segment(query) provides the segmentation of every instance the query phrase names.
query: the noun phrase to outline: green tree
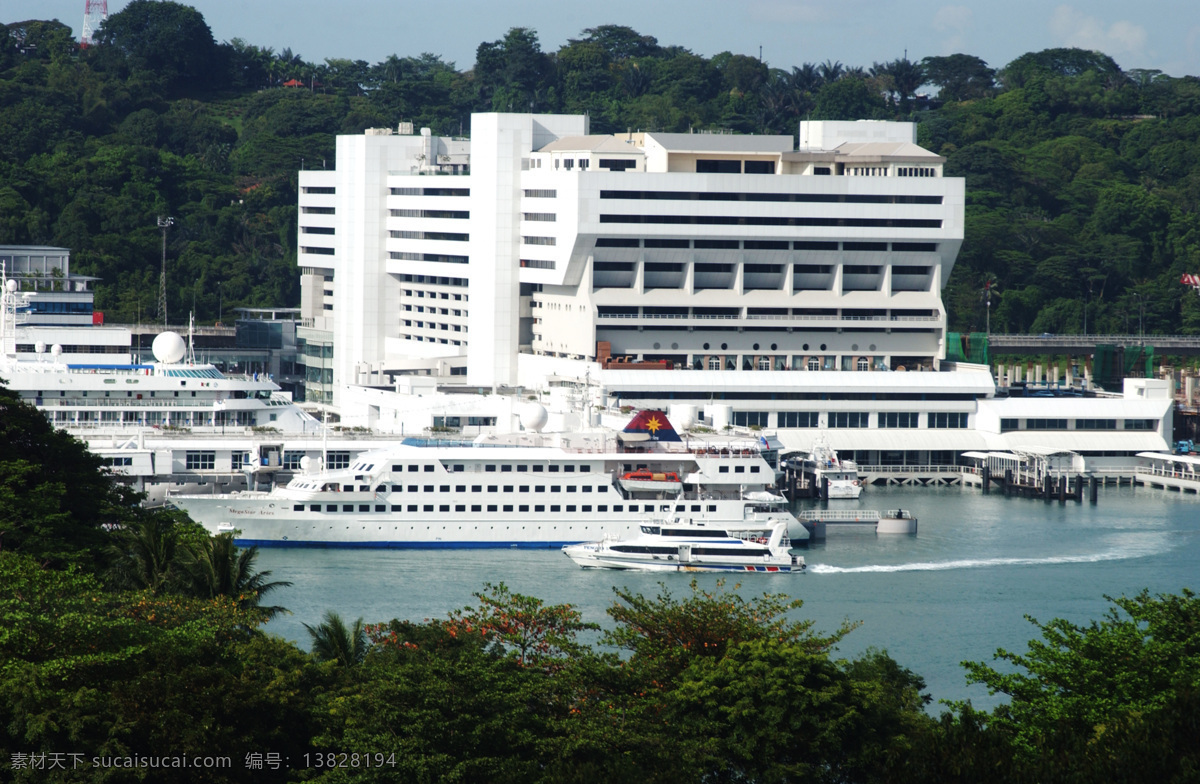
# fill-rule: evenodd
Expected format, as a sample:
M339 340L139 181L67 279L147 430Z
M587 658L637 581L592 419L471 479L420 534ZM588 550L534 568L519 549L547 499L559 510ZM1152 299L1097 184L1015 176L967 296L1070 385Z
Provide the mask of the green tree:
M257 572L254 567L258 552L257 547L239 549L234 543L232 534L227 532L186 545L183 566L188 578L187 593L200 598L230 597L242 610L254 610L266 621L288 611L283 607L262 605L263 598L272 591L292 585L290 581L270 581L271 571Z
M859 78L841 78L834 81L827 81L820 89L815 98L813 113L813 119L838 120L878 119L885 113L886 109L882 96L872 91L864 80Z
M362 663L366 656L369 648L369 643L363 620L360 616L349 628L338 613L331 610L326 612L321 623L315 626L303 624L311 639L311 652L318 661L332 661L343 667L353 667Z
M959 53L953 55L928 57L921 60L921 65L928 82L939 87L938 99L942 101L963 101L987 97L992 94L995 88L995 70L989 67L986 62L976 56Z
M154 73L171 92L178 94L192 94L209 92L216 87L224 69L220 67L218 50L211 31L200 12L189 6L167 0L132 0L126 7L106 18L96 38L99 47L122 55L133 70Z
M999 649L995 657L1006 664L1002 670L977 662L964 662L971 681L985 684L991 693L1004 693L1011 701L995 710L991 723L997 731L1011 736L1019 764L1045 780L1093 780L1097 778L1148 781L1184 780L1200 769L1200 754L1194 741L1195 721L1200 715L1200 599L1187 589L1176 595L1152 595L1145 591L1133 597L1108 598L1112 606L1102 620L1081 626L1059 618L1043 624L1031 618L1042 638L1030 641L1025 655Z

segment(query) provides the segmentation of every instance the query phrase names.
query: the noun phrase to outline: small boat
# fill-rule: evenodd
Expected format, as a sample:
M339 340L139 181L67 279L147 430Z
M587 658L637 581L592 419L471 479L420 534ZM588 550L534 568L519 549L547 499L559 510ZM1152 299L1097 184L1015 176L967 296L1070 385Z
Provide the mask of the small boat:
M564 546L562 552L583 568L631 569L654 571L798 573L806 570L805 558L791 554L787 522L773 519L765 523L743 528L734 527L722 528L682 521L648 523L640 526L640 533L625 539L607 538L600 541Z
M805 462L805 471L818 488L823 496L829 500L848 499L858 499L863 490L864 484L859 477L856 462L840 459L837 453L824 438L819 438L813 445L809 458Z
M639 470L637 471L627 472L621 476L619 481L622 488L630 492L678 493L683 487L677 472L653 472L649 470Z

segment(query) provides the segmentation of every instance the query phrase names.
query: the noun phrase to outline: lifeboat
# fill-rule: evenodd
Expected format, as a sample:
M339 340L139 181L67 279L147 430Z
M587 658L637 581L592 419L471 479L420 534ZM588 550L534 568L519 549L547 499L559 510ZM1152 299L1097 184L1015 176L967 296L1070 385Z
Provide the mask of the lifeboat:
M677 472L653 472L646 469L626 473L620 477L619 482L624 489L630 492L677 493L682 489L682 484Z

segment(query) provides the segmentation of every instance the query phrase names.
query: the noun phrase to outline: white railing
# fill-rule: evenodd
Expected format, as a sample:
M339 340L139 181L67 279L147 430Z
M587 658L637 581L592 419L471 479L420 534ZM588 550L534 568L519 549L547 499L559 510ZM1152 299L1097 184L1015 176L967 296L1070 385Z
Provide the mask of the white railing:
M919 465L866 465L858 464L858 473L863 474L932 474L959 473L973 470L968 466L941 464Z

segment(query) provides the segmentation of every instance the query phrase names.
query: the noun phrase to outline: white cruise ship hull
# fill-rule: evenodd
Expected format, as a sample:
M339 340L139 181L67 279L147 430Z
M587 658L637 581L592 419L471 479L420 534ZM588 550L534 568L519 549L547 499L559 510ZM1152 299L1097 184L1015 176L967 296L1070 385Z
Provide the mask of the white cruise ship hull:
M675 506L672 501L608 504L609 512L582 512L539 513L455 511L454 505L434 505L434 511L406 512L390 512L390 504L351 504L356 509L361 506L387 506L389 511L332 513L294 510L295 504L283 503L266 493L249 492L229 495L199 496L171 499L211 533L234 532L238 546L405 548L559 548L569 544L634 535L640 526L669 514ZM745 505L739 500L705 501L702 512L690 513L690 504L681 504L689 518L716 526L742 524L746 518ZM792 527L799 542L807 538L807 532L798 521ZM620 513L611 509L618 505L625 507ZM637 506L638 512L629 511L630 506ZM568 503L554 504L565 509Z

